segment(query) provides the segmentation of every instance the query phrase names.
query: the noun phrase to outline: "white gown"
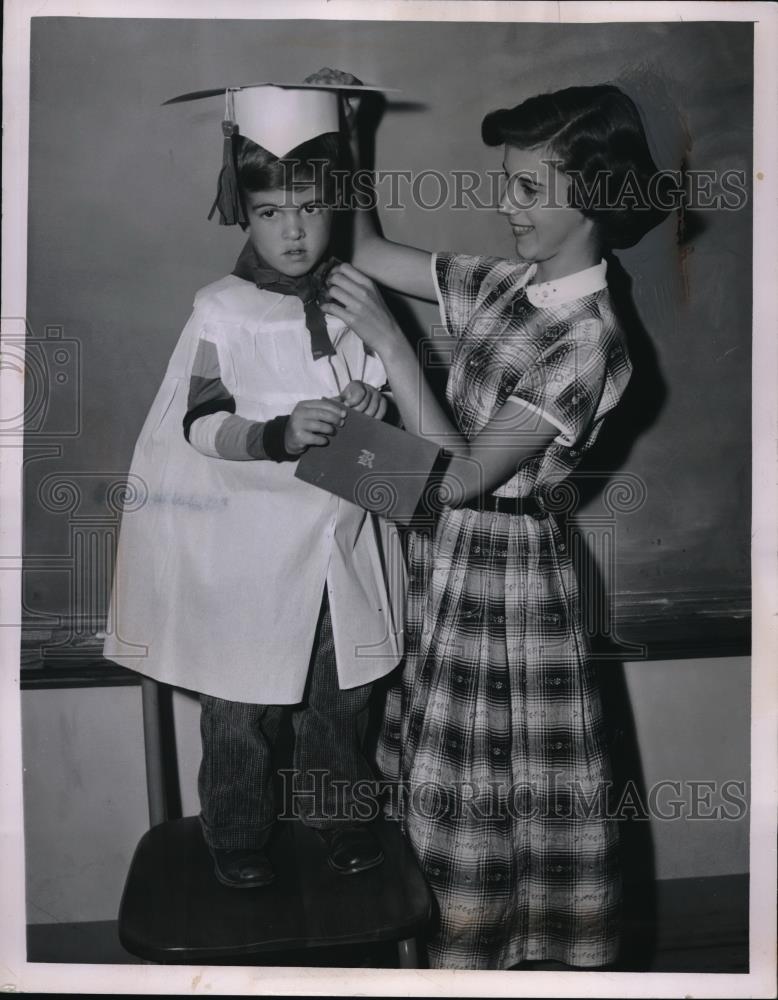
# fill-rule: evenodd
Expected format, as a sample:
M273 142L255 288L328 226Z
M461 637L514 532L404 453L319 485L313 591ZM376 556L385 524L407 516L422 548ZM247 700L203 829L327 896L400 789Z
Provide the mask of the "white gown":
M361 340L336 319L326 318L336 355L313 361L301 302L297 297L261 290L244 279L229 276L197 292L192 315L181 336L137 442L130 471L130 492L123 515L104 653L107 658L163 682L228 700L267 704L295 704L302 699L323 590L328 590L340 686L349 689L390 673L401 658L405 574L396 529L351 504L294 477L295 462L235 461L204 456L185 440L182 425L187 406L190 373L199 340L204 336L217 346L223 382L236 401L236 414L261 422L291 411L299 400L335 395L354 377L380 387L386 378L379 359L366 355Z

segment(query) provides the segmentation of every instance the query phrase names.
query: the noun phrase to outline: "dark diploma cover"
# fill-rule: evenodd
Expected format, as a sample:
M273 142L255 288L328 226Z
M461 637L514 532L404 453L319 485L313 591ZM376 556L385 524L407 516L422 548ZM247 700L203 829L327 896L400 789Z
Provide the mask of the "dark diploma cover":
M347 415L345 422L326 446L309 448L300 459L295 474L299 479L326 490L367 510L403 524L410 522L414 515L425 510L433 482L431 474L440 470L444 453L439 446L381 421L352 410Z

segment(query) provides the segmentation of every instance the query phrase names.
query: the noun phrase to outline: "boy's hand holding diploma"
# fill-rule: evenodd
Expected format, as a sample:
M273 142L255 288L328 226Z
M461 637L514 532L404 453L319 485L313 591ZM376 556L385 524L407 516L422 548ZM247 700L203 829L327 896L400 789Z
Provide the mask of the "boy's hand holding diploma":
M344 423L348 408L379 420L383 419L388 407L387 401L377 388L355 379L337 397L301 401L295 406L288 420L284 434L284 443L288 453L301 454L309 447L326 445Z
M349 383L341 393L339 399L343 401L349 408L379 420L383 419L387 411L387 401L378 389L357 379Z
M296 404L291 413L284 432L284 444L288 453L301 454L310 446L322 446L327 444L330 438L345 421L347 410L343 402L336 399L321 398L323 399L304 400Z

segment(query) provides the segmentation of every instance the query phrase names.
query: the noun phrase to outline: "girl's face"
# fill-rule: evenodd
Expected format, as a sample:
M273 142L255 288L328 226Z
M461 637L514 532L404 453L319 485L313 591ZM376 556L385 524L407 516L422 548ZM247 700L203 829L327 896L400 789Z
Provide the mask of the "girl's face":
M328 248L332 218L331 210L324 204L314 186L305 189L289 191L278 189L247 193L245 197L248 219L249 234L253 247L265 263L287 276L302 276L315 268Z
M522 260L537 263L537 280L542 281L563 277L599 263L601 255L593 222L569 204L570 179L553 165L554 155L546 149L525 150L506 144L503 164L505 181L498 211L508 220L514 235L517 254Z

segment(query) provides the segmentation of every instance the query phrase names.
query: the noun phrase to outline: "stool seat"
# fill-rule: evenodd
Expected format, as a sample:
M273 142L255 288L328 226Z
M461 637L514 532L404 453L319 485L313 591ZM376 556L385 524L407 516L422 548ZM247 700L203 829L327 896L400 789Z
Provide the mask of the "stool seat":
M430 922L433 906L431 894L397 823L381 818L372 825L386 855L383 865L355 875L338 875L327 866L325 846L315 832L296 820L279 821L267 850L278 875L269 887L235 890L218 883L197 817L187 817L153 826L138 843L126 881L119 914L119 935L122 945L133 954L153 962L196 964L247 957L265 952L393 941L400 941L400 965L414 965L412 938Z

